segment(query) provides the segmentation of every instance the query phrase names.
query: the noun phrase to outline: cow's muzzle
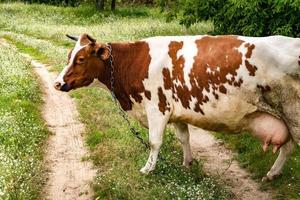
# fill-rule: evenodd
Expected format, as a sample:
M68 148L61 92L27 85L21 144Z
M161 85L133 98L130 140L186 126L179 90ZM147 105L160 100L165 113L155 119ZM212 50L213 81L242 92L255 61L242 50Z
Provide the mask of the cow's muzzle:
M56 90L63 91L67 92L70 91L71 88L70 87L67 83L64 83L63 85L59 82L55 82L54 87Z

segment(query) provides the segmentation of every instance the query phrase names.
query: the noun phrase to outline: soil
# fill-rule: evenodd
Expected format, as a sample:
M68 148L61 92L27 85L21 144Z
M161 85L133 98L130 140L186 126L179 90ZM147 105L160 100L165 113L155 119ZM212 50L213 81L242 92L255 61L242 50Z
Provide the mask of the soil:
M96 172L92 167L92 163L82 160L89 155L84 145L84 139L82 134L84 133L84 126L80 121L74 100L66 93L54 90L53 82L56 77L56 75L48 71L46 65L40 63L36 61L32 60L31 63L40 80L43 93L44 104L42 110L43 117L49 129L52 134L47 143L47 147L45 159L46 165L49 170L48 179L45 188L45 199L54 200L87 200L92 199L93 193L91 187L92 182Z
M212 175L219 178L228 189L234 193L236 199L241 200L268 200L272 199L271 191L261 191L259 188L259 183L255 182L251 177L251 174L246 171L247 170L241 168L236 160L234 160L234 156L233 152L225 148L222 142L215 139L212 134L207 131L191 126L189 128L191 146L194 158L203 161L203 169L208 175Z

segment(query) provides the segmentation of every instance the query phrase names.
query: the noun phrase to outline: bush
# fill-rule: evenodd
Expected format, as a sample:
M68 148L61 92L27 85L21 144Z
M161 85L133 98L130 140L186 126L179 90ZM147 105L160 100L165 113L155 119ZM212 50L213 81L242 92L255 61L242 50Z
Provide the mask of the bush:
M80 2L80 0L0 0L0 2L17 2L34 3L42 4L57 5L62 5L75 6L79 4Z
M300 0L254 0L250 1L246 0L179 0L177 7L173 9L172 13L176 12L182 24L188 26L199 21L206 20L212 20L214 23L214 34L233 34L253 36L265 36L278 34L295 37L300 37ZM180 12L177 11L179 7Z

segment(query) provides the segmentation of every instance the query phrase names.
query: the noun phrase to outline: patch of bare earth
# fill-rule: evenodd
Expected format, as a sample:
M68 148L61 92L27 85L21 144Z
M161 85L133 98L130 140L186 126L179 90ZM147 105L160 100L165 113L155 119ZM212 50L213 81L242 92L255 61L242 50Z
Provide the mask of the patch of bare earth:
M89 161L83 161L83 157L87 156L87 151L85 148L83 138L84 126L78 119L78 114L75 103L72 98L71 99L67 93L56 91L53 86L53 82L56 76L56 75L48 71L45 65L32 60L31 63L40 79L42 84L43 95L44 103L42 113L48 127L52 134L48 140L45 160L49 173L45 189L45 199L54 200L87 200L92 199L93 193L91 188L91 184L96 173Z
M191 146L194 158L204 160L203 165L203 170L209 175L213 175L220 178L225 183L224 185L235 194L235 198L239 200L268 200L272 199L271 191L260 191L258 183L251 179L250 174L239 166L237 161L234 160L234 156L233 152L225 148L220 141L216 140L209 132L192 126L189 127L190 134L190 138Z

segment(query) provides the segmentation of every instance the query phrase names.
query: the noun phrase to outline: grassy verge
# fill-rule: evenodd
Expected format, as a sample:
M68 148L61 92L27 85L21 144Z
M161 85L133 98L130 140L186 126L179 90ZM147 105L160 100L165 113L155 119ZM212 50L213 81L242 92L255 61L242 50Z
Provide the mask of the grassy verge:
M1 46L0 49L0 95L0 183L0 199L39 199L39 193L43 185L42 149L43 143L47 136L47 131L41 118L39 109L41 103L40 92L36 77L32 75L30 63L26 62L23 57L18 54L17 50L10 47Z
M225 145L229 148L237 152L236 158L239 162L241 166L249 170L252 174L254 179L259 181L270 169L277 157L278 153L274 155L270 150L266 153L263 152L262 147L260 142L254 139L251 135L246 133L239 135L229 135L218 133L215 136L225 141ZM262 184L262 188L273 188L274 190L273 195L275 199L287 200L285 199L294 200L300 200L300 148L298 145L294 152L291 156L286 164L283 169L282 175L276 178L274 181L265 183Z
M82 120L87 125L86 143L91 151L91 157L86 159L92 159L99 171L94 185L96 194L94 198L105 199L197 199L228 199L232 196L211 177L207 177L202 171L201 164L195 163L190 171L181 166L182 153L178 143L174 138L174 134L168 129L165 138L162 153L166 160L160 160L155 173L145 176L140 174L139 169L145 164L148 153L132 135L118 114L109 94L106 90L98 87L90 87L81 89L70 93L77 101ZM1 16L15 20L13 24L4 20L0 22L5 28L0 34L15 44L21 51L25 51L36 58L45 62L50 62L55 66L53 70L58 70L64 65L68 49L73 44L64 38L65 30L69 33L78 34L82 32L88 32L104 41L129 40L155 35L170 35L203 33L212 27L208 24L199 24L192 29L187 30L174 22L170 23L164 22L155 10L144 9L142 13L136 10L121 9L110 15L104 16L97 14L93 17L98 20L92 21L83 15L71 23L65 23L71 21L72 13L85 12L85 7L74 9L65 9L39 5L29 6L21 4L0 4ZM147 131L134 122L135 126L143 133L144 138L147 138ZM54 14L48 15L43 12L45 8L52 10ZM29 11L33 9L41 14L37 17ZM21 18L26 14L26 22ZM56 19L65 19L60 21Z

